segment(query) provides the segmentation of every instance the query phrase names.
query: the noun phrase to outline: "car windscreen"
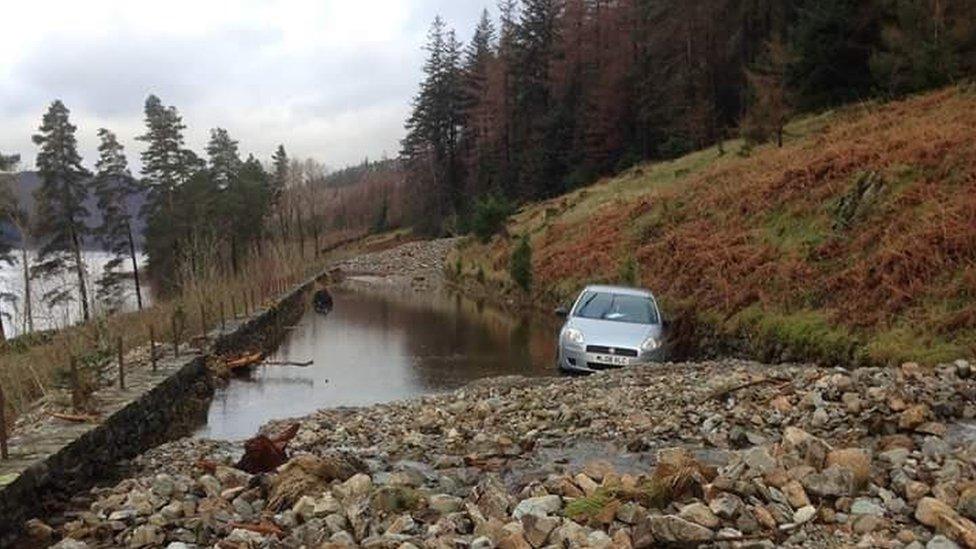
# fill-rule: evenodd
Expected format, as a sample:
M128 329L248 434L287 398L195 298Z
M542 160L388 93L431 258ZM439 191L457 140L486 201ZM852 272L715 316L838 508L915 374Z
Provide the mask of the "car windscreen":
M643 324L659 324L657 310L651 298L644 296L624 294L616 294L608 292L585 292L581 298L574 312L574 316L584 318Z

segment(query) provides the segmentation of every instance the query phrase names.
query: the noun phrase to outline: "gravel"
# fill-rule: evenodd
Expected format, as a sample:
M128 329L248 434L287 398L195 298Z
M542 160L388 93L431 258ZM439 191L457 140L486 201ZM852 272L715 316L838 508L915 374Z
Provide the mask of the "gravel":
M734 359L613 371L584 378L500 378L478 382L455 392L363 408L323 410L299 420L300 430L290 445L291 461L272 473L253 476L229 467L240 454L240 446L225 442L183 440L161 446L133 461L132 476L114 486L93 490L91 507L47 519L55 539L70 538L91 547L464 547L651 547L666 543L685 544L882 547L976 545L976 446L963 423L976 417L976 385L961 362L927 369L914 365L848 371L795 365L768 366ZM277 422L262 429L270 434L288 422ZM35 523L32 530L53 535Z

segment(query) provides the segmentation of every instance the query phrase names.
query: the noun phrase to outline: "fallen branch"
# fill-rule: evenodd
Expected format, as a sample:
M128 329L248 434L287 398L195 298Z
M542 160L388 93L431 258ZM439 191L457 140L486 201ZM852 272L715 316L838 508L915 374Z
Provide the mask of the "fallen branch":
M251 354L238 357L238 358L226 361L226 367L232 370L249 366L259 362L263 359L263 354L259 352Z
M72 422L81 423L91 422L93 423L98 421L98 417L93 415L81 415L69 414L57 412L52 412L50 415L54 418Z
M767 377L753 380L737 385L716 391L709 395L704 400L710 400L714 399L719 400L723 399L729 395L740 390L754 386L769 383L788 383L792 380L776 377Z
M291 366L304 367L311 366L314 362L312 359L307 361L265 361L261 363L265 365L276 366Z

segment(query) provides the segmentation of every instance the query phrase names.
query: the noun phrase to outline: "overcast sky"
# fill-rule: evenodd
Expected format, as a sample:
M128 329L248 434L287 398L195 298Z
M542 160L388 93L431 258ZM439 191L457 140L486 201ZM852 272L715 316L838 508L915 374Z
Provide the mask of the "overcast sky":
M210 127L223 126L241 143L241 150L267 160L278 143L284 143L291 156L312 157L334 168L396 152L423 61L422 46L431 21L439 13L467 40L485 3L463 0L46 0L27 0L4 4L0 50L0 153L21 153L24 167L33 165L36 149L30 140L51 100L59 98L70 108L86 165L94 165L98 127L106 127L118 133L134 165L143 144L132 139L143 131L142 108L146 95L154 92L166 105L175 105L183 115L188 143L201 155Z

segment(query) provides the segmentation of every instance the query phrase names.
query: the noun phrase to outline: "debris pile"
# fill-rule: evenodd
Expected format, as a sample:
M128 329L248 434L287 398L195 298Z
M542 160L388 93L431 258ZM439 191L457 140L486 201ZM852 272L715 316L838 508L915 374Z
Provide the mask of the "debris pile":
M267 440L288 443L292 457L271 471L253 474L234 467L241 450L224 443L184 440L149 451L134 463L134 476L112 487L94 490L91 507L30 525L35 535L62 540L61 547L364 547L408 549L412 547L531 548L547 547L762 546L976 547L976 442L966 422L976 416L976 382L964 360L927 370L913 364L851 371L724 360L610 372L585 378L536 380L501 378L480 382L453 393L358 409L324 410L300 421L297 429ZM598 455L579 450L594 441L616 449ZM264 433L281 433L281 425L269 425Z

